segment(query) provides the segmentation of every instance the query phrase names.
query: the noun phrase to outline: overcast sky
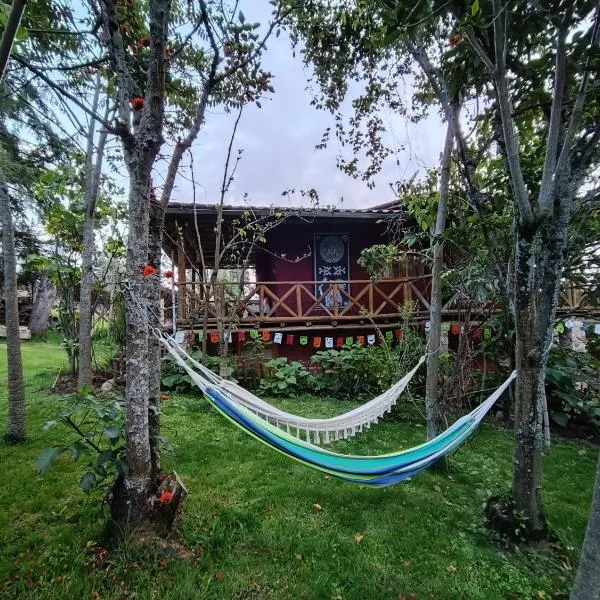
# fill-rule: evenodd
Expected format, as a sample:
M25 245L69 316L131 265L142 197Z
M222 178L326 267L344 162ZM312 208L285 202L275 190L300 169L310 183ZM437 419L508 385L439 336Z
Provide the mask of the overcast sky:
M364 207L394 199L388 183L410 177L438 164L445 130L436 114L415 125L387 111L381 115L388 128L389 141L396 147L406 147L397 157L390 157L375 180L376 186L371 191L365 182L351 178L336 168L336 157L342 150L334 139L326 150L315 150L325 129L334 124L332 115L309 106L313 94L307 89L311 70L304 67L298 52L294 58L288 36L283 33L270 41L262 62L263 68L273 73L275 93L264 99L261 110L253 104L246 108L238 129L235 147L244 149L244 154L228 197L227 203L242 203L245 192L253 205L290 204L281 198L281 192L288 188L301 189L316 188L322 205L333 204L347 208ZM193 148L195 179L197 183L197 202L213 203L218 200L225 156L235 116L214 109L207 115L206 124ZM187 163L172 195L172 201L192 201L192 187L189 181L189 168ZM269 5L265 0L259 2L246 0L244 11L248 20L266 23Z

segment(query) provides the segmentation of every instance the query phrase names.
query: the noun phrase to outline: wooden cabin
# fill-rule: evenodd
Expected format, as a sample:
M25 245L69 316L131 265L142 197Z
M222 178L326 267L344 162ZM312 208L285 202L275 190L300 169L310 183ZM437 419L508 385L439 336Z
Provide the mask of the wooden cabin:
M240 349L246 336L258 332L268 340L276 339L280 342L272 345L272 356L282 355L294 359L306 359L317 350L350 338L372 341L374 332L398 334L401 309L407 301L413 302L415 319L424 323L428 319L431 282L430 273L417 254L407 256L389 273L375 282L357 261L363 249L390 241L401 232L415 227L414 221L397 201L364 209L288 209L272 207L227 206L223 210L221 246L216 243L217 212L214 205L170 203L166 215L163 248L176 267L172 296L176 298L173 313L178 330L203 332L206 323L208 335L218 332L216 302L229 302L227 312L235 318L229 321L234 349ZM443 318L447 321L462 321L454 296L444 299ZM577 315L583 309L564 299L559 314ZM219 268L219 282L212 287L206 283L215 265L216 254ZM240 230L250 231L252 222L260 234L250 241L251 234L240 235ZM243 283L239 278L241 263L245 264ZM235 242L229 252L222 251L230 242Z
M414 302L417 318L425 320L428 314L430 290L430 275L420 258L410 255L390 273L379 281L373 281L358 261L361 251L376 244L390 242L393 231L414 226L412 220L396 202L366 209L289 209L266 207L227 206L223 210L222 247L235 238L241 228L252 222L259 222L264 232L260 240L222 256L219 261L219 271L234 273L240 262L246 260L248 266L242 292L235 276L214 286L222 299L235 298L235 332L257 330L296 336L310 336L311 344L281 344L281 354L294 358L305 357L314 347L313 338L361 336L398 327L401 309L406 301ZM163 248L177 267L175 278L177 328L201 332L206 315L209 333L216 330L217 322L214 306L215 299L205 282L215 263L216 243L215 231L217 215L214 205L193 205L189 203L171 203L166 214Z

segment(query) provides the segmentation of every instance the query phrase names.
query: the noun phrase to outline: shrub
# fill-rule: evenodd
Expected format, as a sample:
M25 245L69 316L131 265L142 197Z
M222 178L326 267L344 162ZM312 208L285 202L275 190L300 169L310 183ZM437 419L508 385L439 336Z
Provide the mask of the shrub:
M312 358L312 362L321 367L324 383L321 387L327 389L328 393L334 396L351 399L362 396L375 395L385 390L401 376L413 367L422 348L416 352L406 353L405 342L401 342L393 349L387 342L378 347L356 345L346 346L338 350L332 349L318 352Z
M590 354L577 352L563 348L557 348L550 351L546 375L546 391L550 414L553 421L566 428L573 421L598 427L600 426L600 379L598 374L600 370L600 360L593 358Z
M37 467L40 473L46 472L55 462L61 454L68 452L73 462L85 458L86 470L80 478L79 486L88 494L97 488L111 485L118 473L124 475L128 469L126 455L123 400L119 396L101 397L95 396L91 389L83 389L77 394L67 397L68 407L60 413L56 420L47 422L44 429L49 429L61 423L72 433L63 445L46 449L38 458Z
M290 361L285 357L280 357L271 360L264 365L267 370L268 376L261 379L259 389L259 393L267 396L295 396L310 392L314 393L320 386L315 377L306 368L303 364L297 361Z

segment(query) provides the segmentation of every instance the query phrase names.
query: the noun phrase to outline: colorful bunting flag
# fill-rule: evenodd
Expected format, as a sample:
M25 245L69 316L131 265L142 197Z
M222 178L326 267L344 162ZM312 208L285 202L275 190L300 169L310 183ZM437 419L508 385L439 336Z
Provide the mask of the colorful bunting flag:
M198 335L198 342L202 342L204 338L204 332L199 332Z
M425 332L429 332L431 329L431 322L426 320L424 328Z
M257 330L253 329L251 330L250 331L250 337L256 339L259 337L259 333Z
M273 339L274 343L278 344L282 344L283 340L283 334L280 332L278 332L274 334L274 338Z
M333 348L334 343L334 339L331 337L326 337L325 340L325 347L328 348Z
M367 337L367 343L370 345L374 345L375 343L375 334L369 334Z
M559 322L555 327L555 331L559 334L563 334L565 330L565 327L563 322Z
M313 346L316 348L321 348L322 338L317 336L313 338Z
M594 326L594 332L596 335L600 335L600 323L596 323Z
M446 322L442 322L441 325L441 331L444 332L450 332L450 327L451 329L450 323Z
M362 336L357 336L357 343L362 346L363 345L365 344L365 336L361 335Z
M349 336L345 338L345 345L349 346L353 345L354 341L354 338L351 336Z
M335 342L336 347L340 348L344 346L344 338L342 337L337 337L336 340L336 344Z
M308 343L308 336L300 336L299 340L301 345L307 345Z
M393 331L389 330L385 332L385 337L388 341L392 341L394 337Z
M262 335L262 337L263 341L267 342L270 341L271 337L271 332L267 330L263 330Z
M245 342L246 338L246 332L244 331L239 331L238 334L238 341L243 342Z
M219 333L217 332L212 332L210 335L210 339L212 343L218 343L219 339Z
M296 337L292 334L287 334L286 337L286 344L289 345L293 345L294 343L294 337Z
M492 330L490 327L486 327L483 331L483 335L484 339L489 340L492 338Z
M451 326L451 333L454 335L459 335L461 331L461 325L458 323L453 323Z
M400 329L394 331L396 339L401 340L403 339L403 331Z
M476 328L472 333L472 339L476 341L481 340L482 336L482 332L483 333L481 328Z

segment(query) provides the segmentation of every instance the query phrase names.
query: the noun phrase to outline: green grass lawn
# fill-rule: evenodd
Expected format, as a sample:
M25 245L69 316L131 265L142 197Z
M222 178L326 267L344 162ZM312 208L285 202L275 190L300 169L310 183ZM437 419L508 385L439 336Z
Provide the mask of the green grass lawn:
M29 342L23 344L29 413L29 443L19 447L1 446L0 499L0 598L122 599L262 599L307 598L318 599L427 598L442 599L567 598L584 532L591 496L597 449L587 444L555 442L545 461L544 495L549 523L561 540L551 551L505 551L483 527L482 509L487 497L510 487L512 436L499 428L484 424L479 434L451 458L448 474L427 472L405 483L386 489L363 488L325 477L277 454L237 429L198 398L180 397L164 402L164 431L174 450L163 459L165 469L178 471L190 492L177 528L184 552L153 546L127 546L102 558L98 551L104 517L98 495L88 500L77 485L83 467L64 458L45 476L35 474L35 461L41 450L62 441L59 429L43 430L44 422L55 417L65 399L48 392L58 369L66 365L64 352L55 343ZM341 452L376 453L407 447L424 440L424 427L405 416L415 413L398 407L401 420L386 421L350 441L339 442L335 448ZM300 400L281 403L297 412L330 415L351 408L349 402ZM5 348L0 344L0 414L6 419Z

